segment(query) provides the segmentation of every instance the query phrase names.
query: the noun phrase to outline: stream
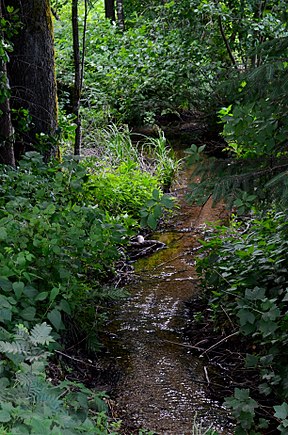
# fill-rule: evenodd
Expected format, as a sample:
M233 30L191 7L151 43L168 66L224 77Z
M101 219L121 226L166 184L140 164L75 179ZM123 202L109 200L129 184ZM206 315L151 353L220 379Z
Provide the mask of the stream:
M212 427L220 434L233 434L227 411L218 402L210 399L207 387L207 361L203 358L195 357L185 339L184 330L189 320L185 302L197 294L197 277L195 269L195 252L194 248L198 246L197 241L208 228L206 222L220 219L226 214L222 206L214 208L209 200L203 208L189 205L185 200L187 184L192 170L183 170L172 191L178 200L179 208L169 223L164 232L157 232L151 237L165 243L167 247L134 263L136 279L129 287L130 296L115 307L110 321L107 325L104 339L106 351L104 357L114 379L112 394L116 404L115 415L122 420L125 434L139 433L135 428L145 428L160 435L179 435L198 434L193 425L194 420L204 428Z

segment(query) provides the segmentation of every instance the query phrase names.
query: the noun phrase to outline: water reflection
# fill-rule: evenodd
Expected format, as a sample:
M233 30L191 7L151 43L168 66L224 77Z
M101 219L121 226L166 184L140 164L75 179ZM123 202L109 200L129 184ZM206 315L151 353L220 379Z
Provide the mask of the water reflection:
M193 229L202 225L205 213L201 219L201 209L189 207L182 198L181 207L178 218L171 222L171 230L153 236L167 245L166 249L157 252L152 256L138 260L134 267L139 280L129 288L131 295L113 314L113 320L107 327L106 345L108 350L108 356L121 374L119 381L114 390L120 417L136 427L145 427L162 435L180 435L191 434L195 413L206 426L212 425L221 434L232 433L227 413L220 404L209 399L204 372L203 361L192 355L182 334L183 329L188 321L185 309L185 302L197 292L197 278L194 266L194 253L192 248L196 246L199 233ZM210 221L212 213L210 204Z

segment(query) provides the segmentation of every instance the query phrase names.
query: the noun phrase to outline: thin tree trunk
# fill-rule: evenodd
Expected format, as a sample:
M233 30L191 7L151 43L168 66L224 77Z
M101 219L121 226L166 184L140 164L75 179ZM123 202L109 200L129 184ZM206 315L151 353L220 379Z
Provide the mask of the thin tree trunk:
M117 18L117 23L120 30L123 31L125 30L124 10L123 7L123 0L116 0L116 4Z
M114 0L105 0L105 16L108 20L109 18L111 22L116 21L115 12Z
M8 82L6 61L4 57L6 55L2 53L2 58L0 55L0 74L2 77L2 86L4 86L0 100L0 163L15 166L14 146L13 144L14 136L14 132L11 119L9 82ZM3 35L0 28L0 45L4 40ZM0 19L3 17L2 12L2 0L0 2Z
M221 16L219 14L218 18L218 22L221 35L224 42L230 59L233 65L237 68L237 67L236 61L233 54L228 40L225 34L225 33L222 22Z
M81 69L80 50L79 37L78 14L78 0L72 0L72 18L73 40L73 47L74 69L74 84L73 107L73 113L75 116L76 129L75 134L74 155L80 155L81 149L81 126L80 109L81 87Z
M18 132L24 145L24 150L16 150L18 154L29 149L38 149L44 154L46 161L57 154L57 146L53 140L57 127L57 97L54 56L53 24L51 14L50 0L10 0L4 3L17 9L22 25L13 40L13 51L8 67L8 75L11 86L11 107L17 110L23 108L29 111L32 121L28 131L22 131ZM39 133L47 134L46 143L39 144Z
M8 94L6 98L0 105L0 163L7 164L15 167L14 142L14 130L12 125L10 103ZM0 72L4 80L4 85L8 92L9 86L7 76L6 66L4 62L0 60Z

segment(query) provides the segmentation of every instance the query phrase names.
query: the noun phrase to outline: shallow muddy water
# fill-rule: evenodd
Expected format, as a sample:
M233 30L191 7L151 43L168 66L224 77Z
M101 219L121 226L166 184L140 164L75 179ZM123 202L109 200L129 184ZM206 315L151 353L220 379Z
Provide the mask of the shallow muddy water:
M205 360L194 356L183 333L189 319L184 303L197 293L197 278L194 265L197 241L206 229L206 221L214 221L224 216L222 207L213 209L210 201L202 208L189 206L185 200L188 171L182 173L180 182L174 187L174 195L179 199L179 208L165 232L154 233L153 238L165 243L166 247L150 256L139 260L134 264L137 281L129 286L130 297L115 308L112 321L107 325L105 338L106 353L105 358L107 363L118 375L112 390L113 397L116 403L115 414L123 420L123 434L139 433L132 428L145 428L161 435L184 435L193 433L193 422L196 414L198 423L202 422L204 427L212 426L221 434L233 434L226 410L217 402L210 400L206 385L207 378L204 372L210 369L205 366Z

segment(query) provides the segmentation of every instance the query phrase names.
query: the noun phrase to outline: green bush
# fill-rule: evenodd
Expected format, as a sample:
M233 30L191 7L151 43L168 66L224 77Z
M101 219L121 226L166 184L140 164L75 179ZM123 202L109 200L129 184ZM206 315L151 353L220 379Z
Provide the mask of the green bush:
M83 187L88 176L87 171L74 161L67 160L46 166L38 153L30 153L20 164L19 170L3 167L0 176L1 180L0 199L0 275L2 322L10 331L17 322L23 322L28 327L47 318L57 331L63 329L63 314L74 315L83 302L93 294L97 305L97 291L99 284L113 269L113 264L119 255L117 247L122 244L127 236L127 231L120 225L95 206L95 201L88 201Z
M176 14L165 5L157 8L153 16L142 17L135 14L130 19L123 34L118 28L103 18L103 14L93 10L89 14L86 38L85 80L82 101L83 127L85 144L90 143L95 128L107 124L107 120L132 124L154 124L156 116L171 113L178 114L179 110L193 107L208 98L211 89L207 82L207 66L201 71L201 65L207 61L203 50L199 55L200 47L191 33L190 20L195 22L194 13L187 17L187 12L179 7ZM63 8L60 13L63 18L55 23L55 34L57 58L57 72L59 84L61 106L70 107L70 92L73 81L73 63L71 45L72 37L66 37L72 30L66 23L70 18L68 8Z
M215 326L228 334L231 329L231 321L245 339L253 342L254 352L246 355L246 367L258 369L261 381L258 386L260 403L262 398L268 398L273 404L278 406L288 400L288 377L287 360L288 326L287 305L288 295L287 290L288 270L286 266L288 259L288 230L287 215L282 212L271 212L263 217L255 217L246 222L248 231L243 231L243 227L236 225L217 234L203 242L205 255L197 261L198 272L203 275L203 283L210 295L209 303ZM228 405L232 407L233 412L243 430L251 429L255 423L254 416L254 407L262 407L249 397L249 391L244 393L236 392L234 399L227 399ZM242 415L240 411L244 409L239 402L243 399L253 402L249 427L247 418ZM269 425L261 420L260 425ZM250 413L249 406L246 411Z
M22 325L18 325L14 334L1 333L0 349L2 356L0 364L0 382L1 386L0 399L0 428L1 434L19 435L24 434L62 435L66 433L73 434L118 434L117 424L110 424L105 413L107 406L103 400L103 394L95 393L86 388L82 384L65 381L60 382L57 386L52 385L46 378L45 369L47 365L47 359L50 354L47 350L47 346L54 341L51 335L52 328L45 323L34 325L30 331Z
M125 164L121 164L114 172L104 172L97 174L91 175L89 181L85 186L88 192L90 200L94 199L101 209L106 210L110 213L121 214L127 214L135 219L139 219L139 212L144 203L151 198L153 190L158 187L157 179L150 174L143 172L138 169L132 168Z

